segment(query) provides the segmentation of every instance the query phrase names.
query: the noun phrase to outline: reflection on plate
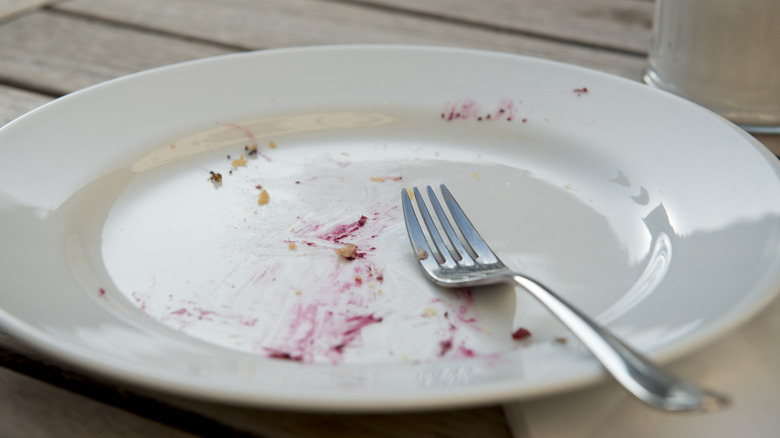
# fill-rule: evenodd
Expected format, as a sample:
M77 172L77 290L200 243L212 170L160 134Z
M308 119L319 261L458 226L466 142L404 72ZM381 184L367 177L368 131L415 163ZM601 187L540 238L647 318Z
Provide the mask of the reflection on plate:
M531 397L582 385L600 378L600 368L556 320L531 298L506 287L453 291L437 289L424 279L410 251L399 207L402 188L446 183L505 263L542 281L643 351L662 361L689 352L748 318L772 298L778 283L780 188L775 160L751 138L717 116L683 100L625 80L566 65L502 54L446 49L370 46L269 51L209 59L145 72L75 93L24 116L0 130L0 234L7 247L0 264L2 290L0 319L5 329L51 354L112 377L173 392L234 403L314 409L363 410L455 406ZM512 333L522 326L533 335L513 340Z

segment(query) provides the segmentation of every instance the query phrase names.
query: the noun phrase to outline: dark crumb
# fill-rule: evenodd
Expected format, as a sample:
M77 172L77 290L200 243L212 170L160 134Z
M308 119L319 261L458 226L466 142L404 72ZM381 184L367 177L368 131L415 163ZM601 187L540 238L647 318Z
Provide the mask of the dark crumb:
M244 149L248 154L249 156L253 156L257 155L258 151L258 146L256 145L246 145L244 148Z
M230 170L229 173L231 176L233 172L233 170Z
M263 189L263 186L261 184L257 184L255 187L256 189L261 190Z
M527 118L523 118L522 121L523 123L527 123L528 119Z
M478 121L482 121L483 119L481 116L477 118Z
M270 358L286 360L301 362L303 360L302 356L294 356L289 353L275 350L267 349L269 353L268 357Z
M209 180L210 181L216 184L217 183L221 183L222 181L222 175L213 171L210 171L210 175Z
M531 332L526 329L522 327L521 327L514 331L511 336L515 340L522 340L531 337Z
M441 113L441 118L444 119L445 119L446 116L445 113Z
M510 115L508 118L507 116L507 121L512 121L512 117Z
M295 184L301 184L301 182L299 181L295 181Z
M505 112L505 108L504 110L503 108L498 111L502 114Z
M227 155L227 159L230 160L231 158L231 156L229 155Z
M576 93L580 96L589 92L589 91L587 87L583 87L581 88L577 88L573 90Z
M444 317L447 318L448 318L448 313L446 310L444 313Z
M489 113L486 117L486 119L489 119L487 120L491 119L491 115Z
M448 339L440 342L440 347L441 349L439 355L440 357L445 355L447 352L451 350L453 345L452 343L452 339Z

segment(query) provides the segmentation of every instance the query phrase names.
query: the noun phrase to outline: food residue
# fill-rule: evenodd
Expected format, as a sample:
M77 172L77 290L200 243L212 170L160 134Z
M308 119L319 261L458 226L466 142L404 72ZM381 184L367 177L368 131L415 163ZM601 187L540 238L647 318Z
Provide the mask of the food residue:
M514 340L522 340L531 337L531 332L528 330L522 327L521 327L516 330L511 335Z
M419 248L416 253L416 258L419 260L424 260L428 258L428 252L421 248Z
M241 166L246 166L247 164L247 160L243 154L241 154L239 158L235 159L232 161L232 165L234 169Z
M258 151L258 147L255 143L251 145L247 145L243 148L247 153L249 156L253 156L257 155Z
M270 141L269 144L269 148L274 149L277 147L276 143L274 141Z
M589 92L588 88L587 87L584 87L580 88L576 88L572 91L578 95L578 97Z
M263 205L268 204L270 200L270 196L266 190L262 190L259 195L257 201L258 205Z
M293 242L290 242L288 246L288 250L289 249L291 250L296 249L297 245Z
M355 260L357 247L352 244L347 244L342 247L334 250L339 256L345 259L350 260Z
M213 183L217 184L222 182L222 175L219 173L212 171L210 171L209 181Z

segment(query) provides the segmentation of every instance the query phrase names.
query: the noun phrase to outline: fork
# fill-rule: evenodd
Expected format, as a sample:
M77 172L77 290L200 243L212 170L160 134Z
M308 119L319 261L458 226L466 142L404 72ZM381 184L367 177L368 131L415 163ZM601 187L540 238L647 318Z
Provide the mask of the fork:
M434 247L430 246L418 220L407 189L402 189L402 202L406 226L414 253L425 274L437 285L450 288L457 288L502 283L511 283L530 293L563 323L590 351L611 375L630 393L643 402L666 411L710 411L724 407L729 402L724 396L705 390L662 369L620 340L542 284L524 275L512 271L498 259L468 219L448 189L442 184L440 188L451 215L463 238L458 236L442 208L432 188L428 186L427 191L430 202L448 239L450 247L446 245L418 189L414 188L414 198Z

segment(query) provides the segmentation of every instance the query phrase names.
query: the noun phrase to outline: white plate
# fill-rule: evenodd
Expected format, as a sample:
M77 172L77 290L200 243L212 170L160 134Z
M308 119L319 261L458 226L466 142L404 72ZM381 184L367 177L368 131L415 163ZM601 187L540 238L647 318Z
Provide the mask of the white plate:
M250 405L352 411L459 406L533 397L592 383L602 376L599 366L553 318L527 295L507 288L454 292L431 287L417 268L400 217L400 190L407 186L446 183L505 263L542 281L658 361L670 360L709 342L755 313L773 297L780 283L780 188L776 159L754 140L719 117L679 98L612 76L547 61L500 54L451 49L355 46L269 51L207 59L136 74L66 96L15 121L0 130L1 319L4 329L50 354L88 370L144 386L202 398ZM357 246L358 258L346 261L334 252L348 242ZM532 338L516 342L510 334L521 326L532 331ZM259 185L271 196L267 205L258 205ZM222 175L221 185L208 181L211 170ZM242 153L247 165L231 166Z

